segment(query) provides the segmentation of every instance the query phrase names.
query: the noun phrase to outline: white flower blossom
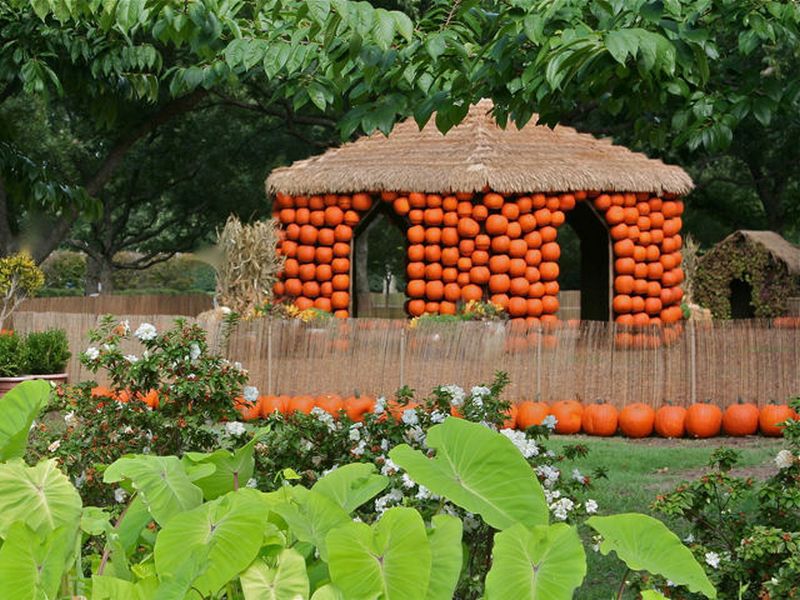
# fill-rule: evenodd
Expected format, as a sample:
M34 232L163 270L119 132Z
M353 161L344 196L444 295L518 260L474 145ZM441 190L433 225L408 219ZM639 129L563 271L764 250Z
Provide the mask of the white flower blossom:
M366 449L366 440L362 440L350 451L354 456L359 457L363 455Z
M781 470L789 468L793 465L796 459L794 455L787 449L782 449L776 456L774 460L777 467Z
M441 423L446 419L447 415L441 411L435 410L430 413L430 418L433 423Z
M55 441L51 443L48 447L48 451L52 453L56 451L60 448L61 442L60 440L55 440Z
M439 499L439 496L435 495L436 494L431 493L429 489L422 485L419 485L417 493L415 494L415 498L419 500L425 500L430 499L435 501Z
M69 411L64 415L64 419L65 423L68 427L73 426L77 424L77 418L74 411Z
M132 364L138 361L138 357L133 354L123 355L124 361L125 359L128 363Z
M694 543L695 539L694 535L690 533L683 539L684 543L689 544Z
M337 428L336 422L333 417L333 416L323 409L319 407L313 407L309 414L315 416L317 420L326 425L329 431L335 431Z
M574 507L574 503L571 499L562 497L550 506L550 509L553 513L554 518L558 520L564 521L568 518L568 514Z
M227 315L231 314L232 310L228 307L226 306L222 306L218 308L223 315Z
M382 396L377 399L373 410L374 414L379 415L384 413L386 408L386 398Z
M480 400L491 395L491 389L485 386L474 386L471 390L472 401Z
M126 491L122 488L116 488L114 492L114 497L116 502L121 504L126 501L128 495Z
M557 418L553 415L547 415L543 420L541 424L551 430L554 430L557 424Z
M547 487L552 487L559 478L560 476L560 471L556 468L550 465L545 464L540 466L536 467L536 471L539 476L544 479L544 485Z
M575 468L574 468L572 472L572 478L576 481L582 484L585 484L587 479L585 476L580 473L579 469Z
M410 441L416 442L416 443L424 445L426 439L426 435L424 431L420 426L414 426L407 429L405 433L405 437Z
M187 379L191 381L192 381L196 380L197 376L193 373L190 373L187 375Z
M592 499L587 499L584 504L585 510L587 514L592 514L596 513L598 509L598 505L596 501Z
M225 430L228 435L234 437L240 436L244 434L246 430L244 424L238 421L230 421L225 424Z
M189 356L191 361L195 361L199 358L201 354L201 350L199 344L196 342L192 342L190 345L190 352Z
M84 355L89 361L93 361L98 359L100 354L99 350L93 346L86 349Z
M104 343L102 347L102 349L106 352L111 352L115 350L116 346L112 344Z
M134 334L136 338L142 341L151 341L157 337L157 330L155 326L149 323L142 323L137 329Z
M250 478L247 482L245 486L245 487L250 488L256 488L257 486L257 480L254 478Z
M450 402L451 406L457 407L463 405L464 401L466 395L464 391L461 387L457 385L451 384L452 385L441 386L440 390L445 393L450 397Z
M339 464L335 464L330 468L322 471L322 477L323 477L336 470L339 468Z
M79 475L74 478L74 484L76 488L80 489L85 484L86 480L86 473L84 469Z
M133 428L129 425L128 425L123 429L123 433L129 435L133 433L134 432Z
M544 495L547 503L551 504L561 497L561 490L551 490L547 488L543 488Z
M380 445L381 449L383 452L387 452L389 450L390 444L389 440L385 438L381 440Z
M390 458L386 457L383 465L381 468L381 474L385 476L389 476L400 471L400 467L393 462Z
M401 479L402 485L405 488L410 489L414 487L415 487L416 483L412 480L408 474L404 473Z
M313 449L314 445L310 440L303 439L300 443L301 448L302 448L307 452Z
M243 398L248 402L253 403L257 401L259 396L259 390L254 386L246 386L243 390Z
M720 556L715 552L707 552L704 557L707 564L716 570L719 566L720 562Z
M403 423L409 426L414 426L418 424L419 420L415 409L411 408L403 410L402 419Z
M238 361L235 361L232 365L235 371L244 371L242 363Z
M360 428L355 426L351 426L348 433L348 437L350 441L357 442L361 440L361 435ZM356 425L361 425L361 423L357 423Z
M467 532L471 532L477 529L480 525L480 520L471 513L467 512L462 520L464 529Z
M539 448L534 439L528 438L523 431L507 428L502 430L499 432L509 439L521 453L526 458L537 456L539 453Z
M375 508L377 513L381 515L387 510L391 504L396 504L402 501L403 495L399 490L393 488L390 492L380 497L375 500Z
M483 399L479 396L477 397L473 397L471 398L471 402L475 407L479 408L483 408Z

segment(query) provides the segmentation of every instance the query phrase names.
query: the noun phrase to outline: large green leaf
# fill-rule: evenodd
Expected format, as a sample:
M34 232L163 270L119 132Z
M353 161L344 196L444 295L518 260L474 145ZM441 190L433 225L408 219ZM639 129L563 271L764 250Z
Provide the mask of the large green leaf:
M391 459L405 470L418 483L467 510L481 515L486 523L497 529L505 529L519 522L528 525L543 525L548 523L549 513L542 489L532 469L512 442L503 435L466 420L448 417L445 422L430 428L426 443L430 447L436 449L436 456L432 459L404 444L396 447L390 453Z
M432 520L432 526L428 533L428 541L431 549L432 557L431 576L426 596L426 600L452 600L462 567L462 524L459 518L448 515L435 515Z
M255 446L268 432L269 428L263 428L255 433L252 439L246 444L232 453L224 449L220 449L210 454L194 452L189 452L184 455L184 461L190 465L210 465L216 468L207 475L197 478L189 474L195 485L201 488L206 499L211 500L244 486L252 476L254 469L254 452Z
M162 528L176 515L199 506L203 500L202 490L191 482L179 459L173 456L136 455L120 458L109 466L104 473L104 482L111 483L128 480L138 492L153 518Z
M141 496L137 495L129 505L127 511L116 529L119 541L126 554L130 554L137 546L141 533L150 522L152 518Z
M4 538L9 527L17 521L22 521L37 532L45 533L64 525L70 528L77 528L81 519L82 505L81 498L69 480L59 469L55 460L46 460L30 468L19 460L0 465L0 537Z
M74 545L77 530L73 527L65 525L44 534L38 534L21 521L15 523L8 529L5 541L0 549L0 588L4 600L22 600L55 598L63 572Z
M284 519L292 533L299 541L310 543L316 546L323 560L328 560L326 537L331 530L336 527L351 521L347 512L326 496L313 490L308 490L299 486L295 486L278 495L284 499L270 505L272 510Z
M207 549L208 553L201 570L202 574L191 584L204 595L212 595L247 567L257 555L264 537L266 515L264 509L265 504L260 498L260 492L248 489L242 489L173 517L158 535L154 550L156 568L160 578L177 577L185 566L186 557L201 549Z
M603 517L591 517L585 522L603 537L600 547L601 553L606 554L612 551L633 571L643 570L660 575L679 585L685 585L691 591L704 594L707 598L716 598L716 591L706 575L703 569L680 539L659 520L643 514L629 513Z
M389 482L387 477L377 474L375 465L370 463L353 463L338 468L330 472L314 484L312 490L328 497L349 513L369 500L386 488Z
M668 600L664 595L659 592L655 590L643 590L641 593L641 600Z
M194 548L185 557L182 563L175 570L160 577L161 581L155 594L151 595L147 600L179 600L191 598L190 590L194 590L192 595L197 596L197 588L195 583L203 574L209 566L208 562L210 547Z
M12 458L22 457L25 451L31 425L33 421L47 402L51 389L50 385L46 382L41 380L23 381L0 398L0 461L6 461Z
M315 591L310 600L345 600L345 599L340 590L331 584L326 584Z
M431 575L431 552L422 518L416 510L408 508L393 508L386 511L378 522L371 527L363 523L352 522L332 530L327 537L331 580L348 600L355 600L381 598L385 600L403 600L425 597Z
M304 558L295 549L285 549L278 555L276 567L271 567L261 559L257 560L241 574L240 580L244 594L246 600L290 600L307 599L309 595L309 581L306 571L306 564Z
M100 576L94 575L92 578L92 589L91 600L151 600L155 592L159 587L159 583L155 577L151 577L135 582L111 576L104 575Z
M586 559L582 544L575 528L560 523L548 526L535 526L531 528L518 524L495 535L492 566L486 577L485 600L570 600L573 596L573 591L580 586L586 572Z

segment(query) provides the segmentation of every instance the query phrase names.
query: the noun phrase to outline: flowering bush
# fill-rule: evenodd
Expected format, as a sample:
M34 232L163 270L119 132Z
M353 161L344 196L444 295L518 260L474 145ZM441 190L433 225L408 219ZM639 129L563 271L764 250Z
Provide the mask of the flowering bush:
M710 577L723 597L758 600L800 598L800 421L788 421L784 429L785 447L774 457L778 473L763 482L731 475L730 471L738 459L738 451L721 448L712 455L711 470L695 482L680 485L674 492L657 498L654 507L663 514L684 518L693 528L687 541L697 557L707 565ZM791 402L795 410L800 409L800 398Z
M25 299L35 294L44 285L44 276L42 272L27 252L20 252L16 254L0 258L0 329L2 329L4 322Z

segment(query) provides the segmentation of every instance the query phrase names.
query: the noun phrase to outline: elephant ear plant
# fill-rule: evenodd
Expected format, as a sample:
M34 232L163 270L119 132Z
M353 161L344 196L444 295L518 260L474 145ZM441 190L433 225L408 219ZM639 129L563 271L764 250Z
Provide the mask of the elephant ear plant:
M5 600L84 597L93 600L241 599L368 600L450 600L454 595L464 560L461 520L449 514L436 514L427 523L416 509L396 506L363 521L352 514L361 506L369 505L390 483L372 464L351 463L331 471L309 488L291 483L300 477L289 467L274 475L284 483L270 494L241 485L254 470L253 448L256 441L269 445L269 429L257 430L252 440L235 452L190 453L184 456L126 455L105 468L104 481L116 487L124 509L114 518L108 509L81 505L80 496L52 459L30 467L20 460L28 430L50 391L46 384L34 381L21 384L0 402L0 493L0 584ZM492 563L484 587L485 600L558 600L571 598L586 574L586 555L577 529L564 523L551 524L545 497L536 476L509 439L481 425L450 417L429 430L427 455L403 444L390 451L391 459L434 494L478 515L495 530ZM655 573L710 599L717 594L688 549L658 520L637 514L590 518L586 523L602 536L601 551L615 553L631 570ZM642 598L664 598L658 590L647 589Z

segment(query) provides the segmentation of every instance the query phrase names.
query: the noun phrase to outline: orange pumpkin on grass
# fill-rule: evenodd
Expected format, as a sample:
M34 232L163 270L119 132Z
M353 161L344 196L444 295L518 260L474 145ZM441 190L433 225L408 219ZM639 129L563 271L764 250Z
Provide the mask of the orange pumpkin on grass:
M751 403L746 403L739 399L736 404L729 405L724 412L722 423L723 430L728 436L740 437L755 434L758 430L760 413L757 407Z
M660 437L669 438L680 438L684 436L685 432L686 409L680 406L666 405L657 410L655 416L655 428L656 432Z
M787 405L769 404L761 408L759 419L759 427L762 434L771 437L779 437L783 435L783 427L779 424L791 419L797 419L798 415L792 408Z
M522 401L517 406L517 425L520 429L525 430L532 426L540 426L549 413L550 408L545 402Z
M697 403L692 405L687 409L686 418L686 430L690 437L701 438L708 438L718 435L721 429L723 416L721 410L718 406L708 403Z
M555 432L561 434L573 434L577 433L581 430L583 407L580 402L573 400L562 400L554 403L550 409L549 414L553 415L557 420L555 428Z
M632 438L641 438L651 436L654 427L655 411L649 405L642 403L634 403L624 407L619 415L619 425L620 429L625 436Z
M618 410L612 405L600 400L585 407L582 417L582 427L584 432L590 435L601 436L612 436L616 433L618 426Z

